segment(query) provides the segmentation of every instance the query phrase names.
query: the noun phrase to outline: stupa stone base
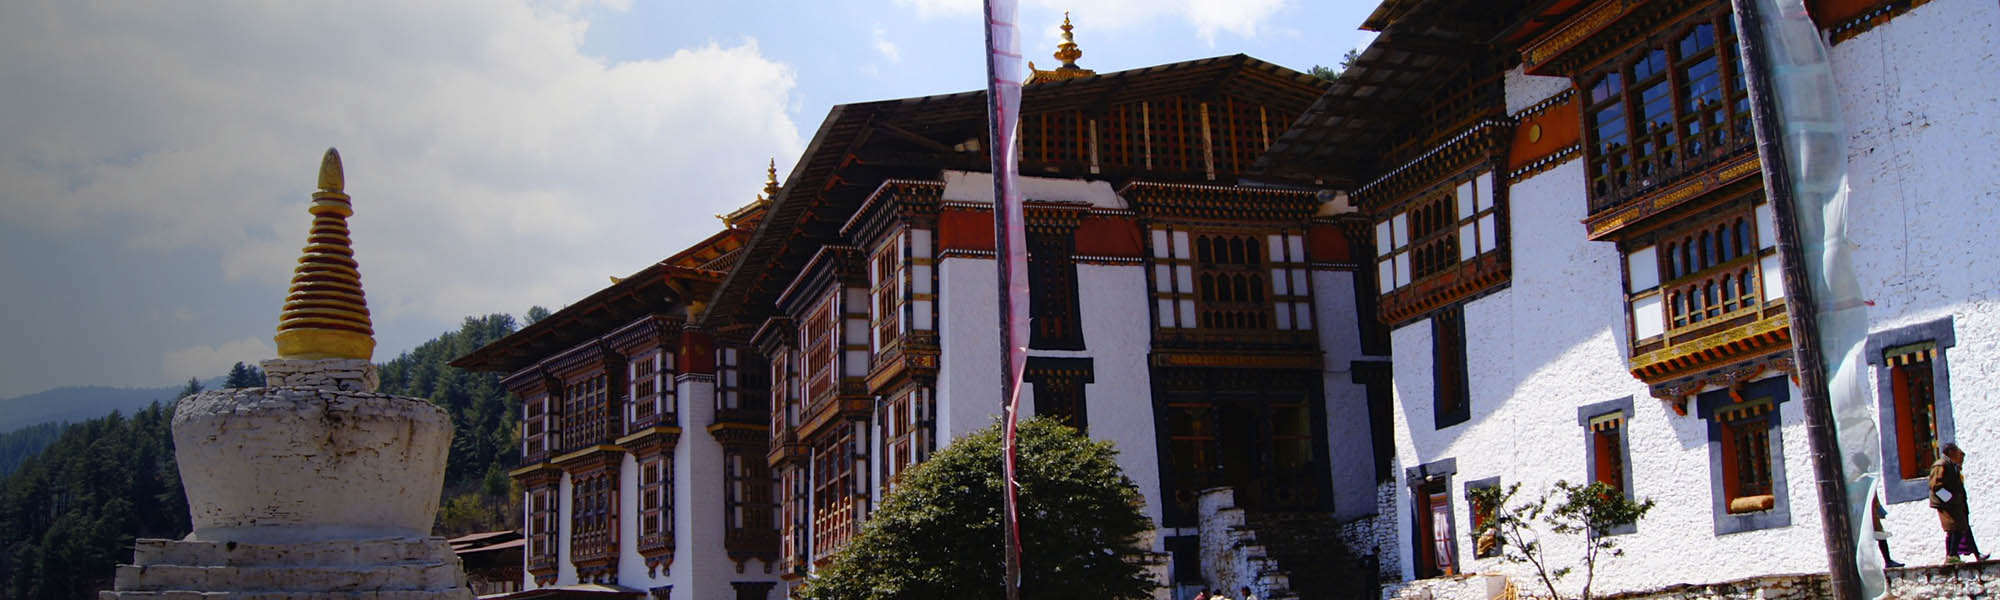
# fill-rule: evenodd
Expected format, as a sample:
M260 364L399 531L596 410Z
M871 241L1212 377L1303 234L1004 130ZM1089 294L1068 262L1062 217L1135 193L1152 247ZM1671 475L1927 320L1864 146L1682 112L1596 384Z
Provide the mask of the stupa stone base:
M441 537L329 541L292 544L258 544L212 541L137 539L133 565L118 566L115 591L100 592L100 600L156 598L181 600L372 599L379 600L472 599L460 562Z

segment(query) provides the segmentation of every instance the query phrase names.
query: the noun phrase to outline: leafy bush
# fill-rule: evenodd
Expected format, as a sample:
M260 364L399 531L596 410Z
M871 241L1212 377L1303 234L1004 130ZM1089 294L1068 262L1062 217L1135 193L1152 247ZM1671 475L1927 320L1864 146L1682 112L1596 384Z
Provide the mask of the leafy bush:
M906 474L857 536L800 593L808 600L865 600L910 598L1003 599L1001 431L997 424L957 440ZM1018 425L1017 475L1020 485L1023 597L1041 599L1111 599L1148 597L1154 588L1141 561L1140 536L1152 528L1136 485L1120 471L1112 444L1092 440L1069 427L1050 420L1030 419Z

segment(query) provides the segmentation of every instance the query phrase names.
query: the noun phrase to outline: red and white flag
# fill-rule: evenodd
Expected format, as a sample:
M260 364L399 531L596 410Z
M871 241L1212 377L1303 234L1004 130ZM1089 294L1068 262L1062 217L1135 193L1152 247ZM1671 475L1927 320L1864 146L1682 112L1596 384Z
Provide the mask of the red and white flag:
M1029 308L1027 276L1027 255L1020 194L1017 180L1018 156L1015 150L1021 96L1023 59L1019 42L1016 0L985 0L988 80L989 137L994 190L995 234L999 298L999 327L1004 359L1002 399L1004 412L1003 458L1005 535L1007 543L1006 597L1016 597L1019 584L1019 529L1016 475L1016 427L1019 392L1028 340Z

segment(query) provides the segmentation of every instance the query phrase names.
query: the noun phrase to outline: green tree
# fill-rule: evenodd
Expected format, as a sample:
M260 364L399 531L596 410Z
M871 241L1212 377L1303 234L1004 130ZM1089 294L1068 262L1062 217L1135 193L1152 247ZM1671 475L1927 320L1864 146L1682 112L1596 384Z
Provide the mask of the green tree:
M227 389L261 387L265 384L263 372L257 367L247 365L242 362L236 362L228 374L223 387Z
M1585 572L1579 599L1591 600L1593 582L1600 558L1623 556L1615 535L1610 535L1615 529L1635 524L1655 505L1651 499L1634 501L1618 489L1599 482L1579 486L1559 479L1552 488L1536 499L1514 502L1521 484L1510 485L1503 493L1498 487L1479 488L1471 493L1474 510L1491 514L1479 532L1481 543L1490 538L1498 545L1506 562L1530 564L1552 599L1565 597L1557 590L1557 583L1572 573L1579 565L1555 566L1543 541L1544 536L1582 536L1584 551L1578 562Z
M957 440L906 474L861 531L800 593L808 600L843 600L923 598L1002 599L1001 432L997 424ZM1140 536L1151 528L1137 486L1117 467L1116 451L1109 442L1097 442L1056 421L1033 419L1019 423L1017 475L1020 485L1023 597L1042 599L1114 599L1147 597L1154 587L1141 562Z
M186 384L175 398L177 400L198 394L204 390L204 387L196 377L191 377Z
M524 328L542 320L550 316L551 311L544 307L537 305L530 308L525 314L521 324Z
M1338 66L1334 67L1315 65L1308 70L1308 74L1330 82L1335 81L1360 58L1360 49L1349 49L1343 56Z

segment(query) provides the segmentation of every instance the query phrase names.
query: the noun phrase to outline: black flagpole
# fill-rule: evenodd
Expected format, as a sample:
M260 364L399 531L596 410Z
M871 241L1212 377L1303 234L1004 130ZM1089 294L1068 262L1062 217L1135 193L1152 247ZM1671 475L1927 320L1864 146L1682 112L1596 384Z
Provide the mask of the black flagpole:
M1778 123L1777 102L1772 88L1770 59L1766 53L1757 0L1731 0L1752 113L1766 196L1771 203L1778 252L1782 259L1793 350L1799 377L1809 445L1833 596L1841 600L1859 600L1861 589L1840 452L1832 417L1826 368L1819 341L1817 308L1800 244L1800 232L1794 219L1796 200L1793 195L1791 173Z

